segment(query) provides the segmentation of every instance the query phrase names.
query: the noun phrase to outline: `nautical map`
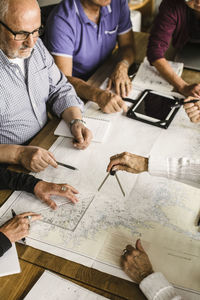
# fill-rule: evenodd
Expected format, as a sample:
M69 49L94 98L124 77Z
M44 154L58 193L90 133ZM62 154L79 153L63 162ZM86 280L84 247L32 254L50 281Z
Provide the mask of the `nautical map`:
M80 170L75 171L60 167L56 169L50 167L35 176L51 181L70 184L80 191L79 203L74 205L59 197L54 198L60 207L55 212L48 208L33 196L24 192L14 192L0 210L1 222L11 217L10 209L13 208L18 213L26 211L40 211L43 216L42 220L32 223L29 237L27 239L27 244L34 247L123 278L127 278L119 265L119 258L125 246L130 243L134 243L139 236L152 262L155 271L162 271L169 281L178 286L195 291L200 293L200 235L199 228L194 224L200 211L200 189L178 182L159 177L153 177L146 173L136 175L124 172L118 172L118 176L127 196L123 196L114 176L109 176L107 181L99 192L97 190L106 175L106 168L110 156L125 151L147 156L150 154L168 156L193 156L200 157L200 126L189 122L182 108L169 128L165 130L129 119L122 115L118 115L112 122L108 142L99 144L92 143L85 151L79 151L73 148L70 139L59 137L50 149L58 161L73 165Z

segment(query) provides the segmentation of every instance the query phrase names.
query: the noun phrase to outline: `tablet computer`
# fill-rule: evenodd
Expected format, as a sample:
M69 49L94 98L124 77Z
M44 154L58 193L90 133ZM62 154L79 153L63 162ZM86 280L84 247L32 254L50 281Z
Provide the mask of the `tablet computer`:
M168 127L178 110L180 106L177 106L179 99L177 99L172 96L168 96L158 92L149 90L145 90L141 95L140 97L132 107L128 110L127 115L128 117L163 128L168 128Z

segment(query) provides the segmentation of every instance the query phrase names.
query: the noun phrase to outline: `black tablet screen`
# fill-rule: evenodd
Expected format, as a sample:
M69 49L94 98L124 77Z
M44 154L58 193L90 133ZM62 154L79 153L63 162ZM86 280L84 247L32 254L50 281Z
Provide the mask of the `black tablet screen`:
M175 100L159 95L149 92L146 95L134 111L134 112L138 113L157 119L161 120L165 120L170 112L171 110L171 106L175 104Z

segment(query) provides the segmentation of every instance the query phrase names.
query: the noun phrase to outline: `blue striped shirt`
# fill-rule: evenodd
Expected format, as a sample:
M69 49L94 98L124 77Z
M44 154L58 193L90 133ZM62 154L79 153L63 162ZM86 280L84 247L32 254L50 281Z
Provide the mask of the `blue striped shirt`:
M40 39L38 39L29 58L25 59L25 78L19 66L9 61L6 55L0 49L0 144L23 144L40 131L47 122L47 107L56 115L60 117L63 111L67 108L74 106L79 107L82 111L83 107L83 103L78 97L72 85L67 80L63 73L58 69L52 57L47 50Z

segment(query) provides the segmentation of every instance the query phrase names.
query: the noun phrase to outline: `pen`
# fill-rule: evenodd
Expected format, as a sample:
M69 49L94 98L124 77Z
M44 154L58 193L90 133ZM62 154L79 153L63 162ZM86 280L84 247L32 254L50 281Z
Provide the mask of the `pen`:
M180 101L180 105L183 105L191 103L195 103L199 101L200 101L200 99L193 99L189 101L185 102L184 101L182 98Z
M57 162L58 165L68 168L74 170L78 170L78 169L70 165L68 165L63 163Z
M14 210L12 209L11 208L12 216L15 217L16 215L16 214ZM26 245L26 240L27 239L23 238L21 239L24 244Z
M182 99L178 100L174 105L171 105L171 108L174 108L179 107L186 104L199 102L200 100L200 99L195 99L185 102L184 103L184 99Z

